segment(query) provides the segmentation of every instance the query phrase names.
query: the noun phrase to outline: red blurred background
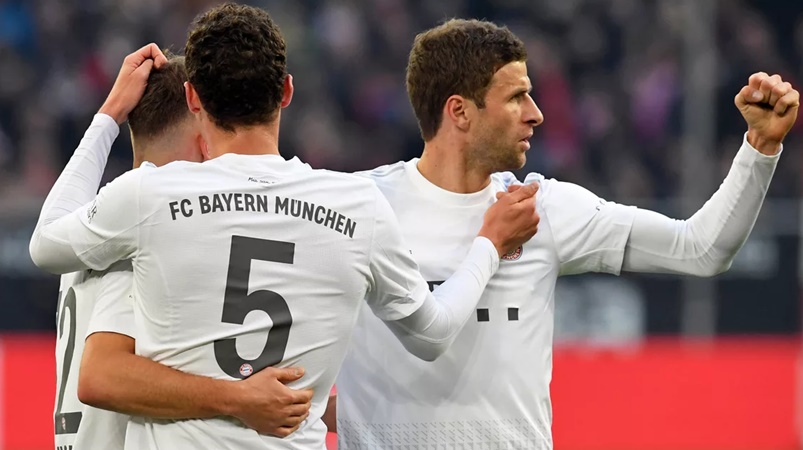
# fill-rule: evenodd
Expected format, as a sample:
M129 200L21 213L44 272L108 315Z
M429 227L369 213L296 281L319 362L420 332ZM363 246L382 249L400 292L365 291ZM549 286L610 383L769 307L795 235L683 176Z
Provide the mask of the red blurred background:
M555 450L793 450L801 448L801 345L798 339L770 338L721 338L710 341L686 341L673 339L650 339L634 347L604 350L585 347L557 347L554 357L553 397ZM54 337L48 334L4 335L0 340L0 385L0 448L7 450L49 450L53 448L52 415L55 380ZM334 448L335 438L331 435L330 448Z

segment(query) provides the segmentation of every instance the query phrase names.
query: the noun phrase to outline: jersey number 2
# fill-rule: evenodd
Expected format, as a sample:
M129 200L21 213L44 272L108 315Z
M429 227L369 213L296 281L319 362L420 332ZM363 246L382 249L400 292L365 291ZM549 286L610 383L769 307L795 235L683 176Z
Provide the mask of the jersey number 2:
M76 332L76 296L73 288L69 288L62 301L62 305L58 317L58 338L61 339L63 335L65 322L65 314L69 309L69 334L62 362L63 365L60 372L61 376L56 409L54 417L55 434L73 434L77 433L80 423L82 415L81 411L64 413L62 410L66 387L70 371L75 348ZM61 297L61 291L58 296Z
M262 311L268 314L273 323L263 350L255 359L249 360L243 359L237 352L235 338L222 339L214 342L214 352L217 363L224 372L234 378L242 379L269 366L275 365L282 361L287 345L292 318L288 305L284 298L276 292L265 290L260 290L248 293L252 260L289 264L293 264L295 247L293 243L237 236L232 237L222 316L222 322L242 325L247 315L253 311Z

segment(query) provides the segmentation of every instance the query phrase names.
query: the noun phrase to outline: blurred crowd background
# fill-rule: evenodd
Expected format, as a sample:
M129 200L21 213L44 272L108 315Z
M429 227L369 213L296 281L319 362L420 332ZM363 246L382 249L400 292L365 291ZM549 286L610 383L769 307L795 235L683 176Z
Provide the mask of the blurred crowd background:
M315 167L355 171L418 156L423 147L405 91L404 70L414 35L451 17L482 17L510 27L527 45L534 98L546 116L545 124L536 130L526 169L580 184L608 199L653 208L678 218L694 211L716 188L740 145L745 126L732 100L752 72L778 73L800 89L803 75L803 2L734 0L713 2L614 0L344 0L246 1L269 9L285 35L297 93L283 120L280 147L287 158L296 155ZM35 270L27 256L27 243L42 201L111 87L124 55L150 41L181 54L189 22L213 2L206 0L0 0L0 309L0 329L53 329L58 279ZM558 338L633 339L652 333L796 333L800 331L799 256L800 143L803 125L792 132L771 188L769 201L755 232L729 274L708 283L653 276L581 277L562 280L558 303ZM130 142L124 125L108 164L107 181L131 167ZM702 28L707 44L690 39L690 21L697 4L713 4ZM694 141L690 127L707 122L707 141ZM695 112L694 100L708 108ZM693 56L708 45L712 52Z

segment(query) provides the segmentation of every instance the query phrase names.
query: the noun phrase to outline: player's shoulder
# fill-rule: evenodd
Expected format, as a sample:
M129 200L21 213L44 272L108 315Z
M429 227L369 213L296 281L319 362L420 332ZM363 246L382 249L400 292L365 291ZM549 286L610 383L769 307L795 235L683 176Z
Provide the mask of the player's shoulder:
M543 212L549 216L552 222L558 223L562 220L577 220L577 217L594 215L606 204L616 204L607 201L585 187L570 181L559 180L554 178L547 178L539 174L529 174L525 179L525 183L538 182L539 189L536 195L538 205L542 208Z
M144 175L154 175L163 176L167 174L201 170L211 168L213 165L204 165L203 163L183 160L175 160L158 167L154 164L146 161L136 169L142 171Z
M357 189L373 190L375 183L371 178L367 177L361 176L359 172L355 173L350 173L342 172L326 169L311 169L306 176L317 178L329 184L338 184L352 186Z
M325 169L311 169L303 173L297 173L290 182L296 185L300 183L304 185L303 190L311 190L315 192L314 197L326 203L348 211L356 215L358 210L367 213L375 210L377 200L381 194L376 184L372 179L360 176L354 173L348 173Z
M120 190L127 192L134 192L139 185L141 185L143 179L144 179L158 168L153 164L147 161L142 163L139 167L134 168L123 173L103 187L107 188L111 186L111 189Z
M355 175L372 180L375 182L385 182L389 180L392 180L403 175L406 169L408 164L414 164L417 162L417 158L408 162L402 161L394 163L380 166L373 169L363 171L355 172Z
M358 176L371 180L385 197L389 198L393 197L395 192L403 192L407 190L405 181L409 179L407 171L416 170L415 166L418 161L418 157L408 161L402 161L391 164L385 165L369 170L357 172Z

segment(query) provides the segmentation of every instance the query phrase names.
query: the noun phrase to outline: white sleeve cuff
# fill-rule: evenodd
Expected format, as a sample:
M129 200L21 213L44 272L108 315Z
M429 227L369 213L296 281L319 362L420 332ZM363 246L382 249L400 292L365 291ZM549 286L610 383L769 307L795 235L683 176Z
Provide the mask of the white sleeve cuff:
M749 143L747 139L747 133L745 132L742 145L737 153L735 160L736 163L742 165L751 165L755 163L776 164L780 157L783 151L783 143L778 153L774 155L766 155L760 152Z

